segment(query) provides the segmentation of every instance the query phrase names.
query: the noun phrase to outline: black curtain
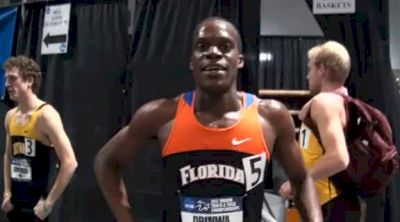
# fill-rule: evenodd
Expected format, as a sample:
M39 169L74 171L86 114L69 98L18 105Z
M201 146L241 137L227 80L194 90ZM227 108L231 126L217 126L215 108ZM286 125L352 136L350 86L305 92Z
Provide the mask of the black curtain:
M395 140L398 148L400 147L400 131L398 127L400 124L399 112L400 114L400 98L398 92L398 88L395 82L390 63L389 44L389 35L388 0L378 0L362 1L356 1L356 13L352 14L338 15L314 15L324 33L326 39L330 39L338 41L344 44L350 52L352 63L351 75L348 81L348 85L351 95L364 99L384 112L390 121L392 126ZM400 221L400 173L387 189L385 214L384 221L396 222ZM312 0L306 0L310 7L312 10Z
M60 113L63 120L65 129L71 140L79 165L75 176L62 197L58 202L50 221L69 221L73 222L102 221L111 221L112 218L104 199L99 190L93 171L93 159L98 150L121 125L122 117L122 78L126 68L129 48L127 29L128 14L126 1L122 0L114 1L93 1L89 4L74 2L71 6L70 29L68 47L68 53L56 55L40 55L45 3L26 4L20 22L16 44L16 54L23 54L29 56L39 62L43 71L44 77L39 95L54 106Z
M260 0L254 0L250 1L232 0L141 0L136 5L135 20L130 53L131 58L126 78L127 93L124 104L127 120L130 118L131 113L144 103L160 97L173 97L184 91L194 89L191 72L189 66L193 33L195 26L202 20L210 16L219 16L227 19L236 25L243 39L244 44L245 66L240 72L239 88L255 93L257 92L258 62L258 45L260 21ZM160 177L162 169L161 156L161 149L156 141L150 141L140 152L127 170L125 176L129 194L137 217L145 221L161 221L161 205L160 200L161 182Z
M299 89L301 90L308 89L307 81L306 77L308 72L307 65L307 51L314 46L323 42L325 38L321 37L274 37L270 37L264 36L260 38L260 54L265 57L260 57L260 61L258 83L258 87L261 89L285 89L292 90Z

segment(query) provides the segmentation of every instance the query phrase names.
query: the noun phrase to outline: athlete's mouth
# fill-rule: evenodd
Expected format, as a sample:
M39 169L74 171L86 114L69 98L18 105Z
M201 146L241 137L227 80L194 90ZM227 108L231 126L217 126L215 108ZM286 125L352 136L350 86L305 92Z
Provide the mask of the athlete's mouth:
M227 68L222 65L218 64L208 64L210 65L206 65L200 70L208 72L212 72L225 71L226 69Z

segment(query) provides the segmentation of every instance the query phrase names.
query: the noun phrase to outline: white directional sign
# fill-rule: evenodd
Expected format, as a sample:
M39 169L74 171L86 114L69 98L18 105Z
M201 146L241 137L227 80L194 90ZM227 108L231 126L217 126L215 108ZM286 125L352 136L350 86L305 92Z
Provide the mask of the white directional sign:
M42 39L41 54L61 54L67 52L68 44L68 37L70 17L70 12L71 4L62 4L60 5L54 5L46 6L45 11L45 15L44 19Z
M313 13L316 14L348 14L355 13L356 5L356 4L355 0L313 0Z

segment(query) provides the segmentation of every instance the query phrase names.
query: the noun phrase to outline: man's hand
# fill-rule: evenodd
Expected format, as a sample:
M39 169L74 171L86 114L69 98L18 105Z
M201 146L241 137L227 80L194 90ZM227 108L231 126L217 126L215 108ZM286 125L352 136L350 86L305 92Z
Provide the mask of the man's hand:
M48 217L52 210L52 205L48 203L48 202L41 198L38 202L34 208L34 212L37 217L41 220L43 220L47 218Z
M286 182L282 184L280 190L279 189L279 194L280 194L282 198L290 200L294 198L294 196L292 192L291 185L289 181L286 181Z
M13 204L11 202L11 194L4 194L2 205L1 207L4 212L6 213L10 212L13 208Z

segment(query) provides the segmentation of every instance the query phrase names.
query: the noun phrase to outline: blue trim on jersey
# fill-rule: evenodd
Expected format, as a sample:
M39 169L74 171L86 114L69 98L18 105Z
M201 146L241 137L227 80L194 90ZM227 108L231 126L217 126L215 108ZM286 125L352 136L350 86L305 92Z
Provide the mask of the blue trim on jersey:
M193 99L193 91L189 92L188 92L183 95L185 102L190 106L192 105Z
M254 101L254 95L249 93L245 93L246 98L246 102L245 107L248 108Z
M245 108L248 108L252 103L253 105L254 99L255 101L255 97L254 95L249 93L245 93L245 102L246 100ZM184 93L183 96L185 102L190 106L192 105L193 101L193 96L194 92L192 91L186 93Z

